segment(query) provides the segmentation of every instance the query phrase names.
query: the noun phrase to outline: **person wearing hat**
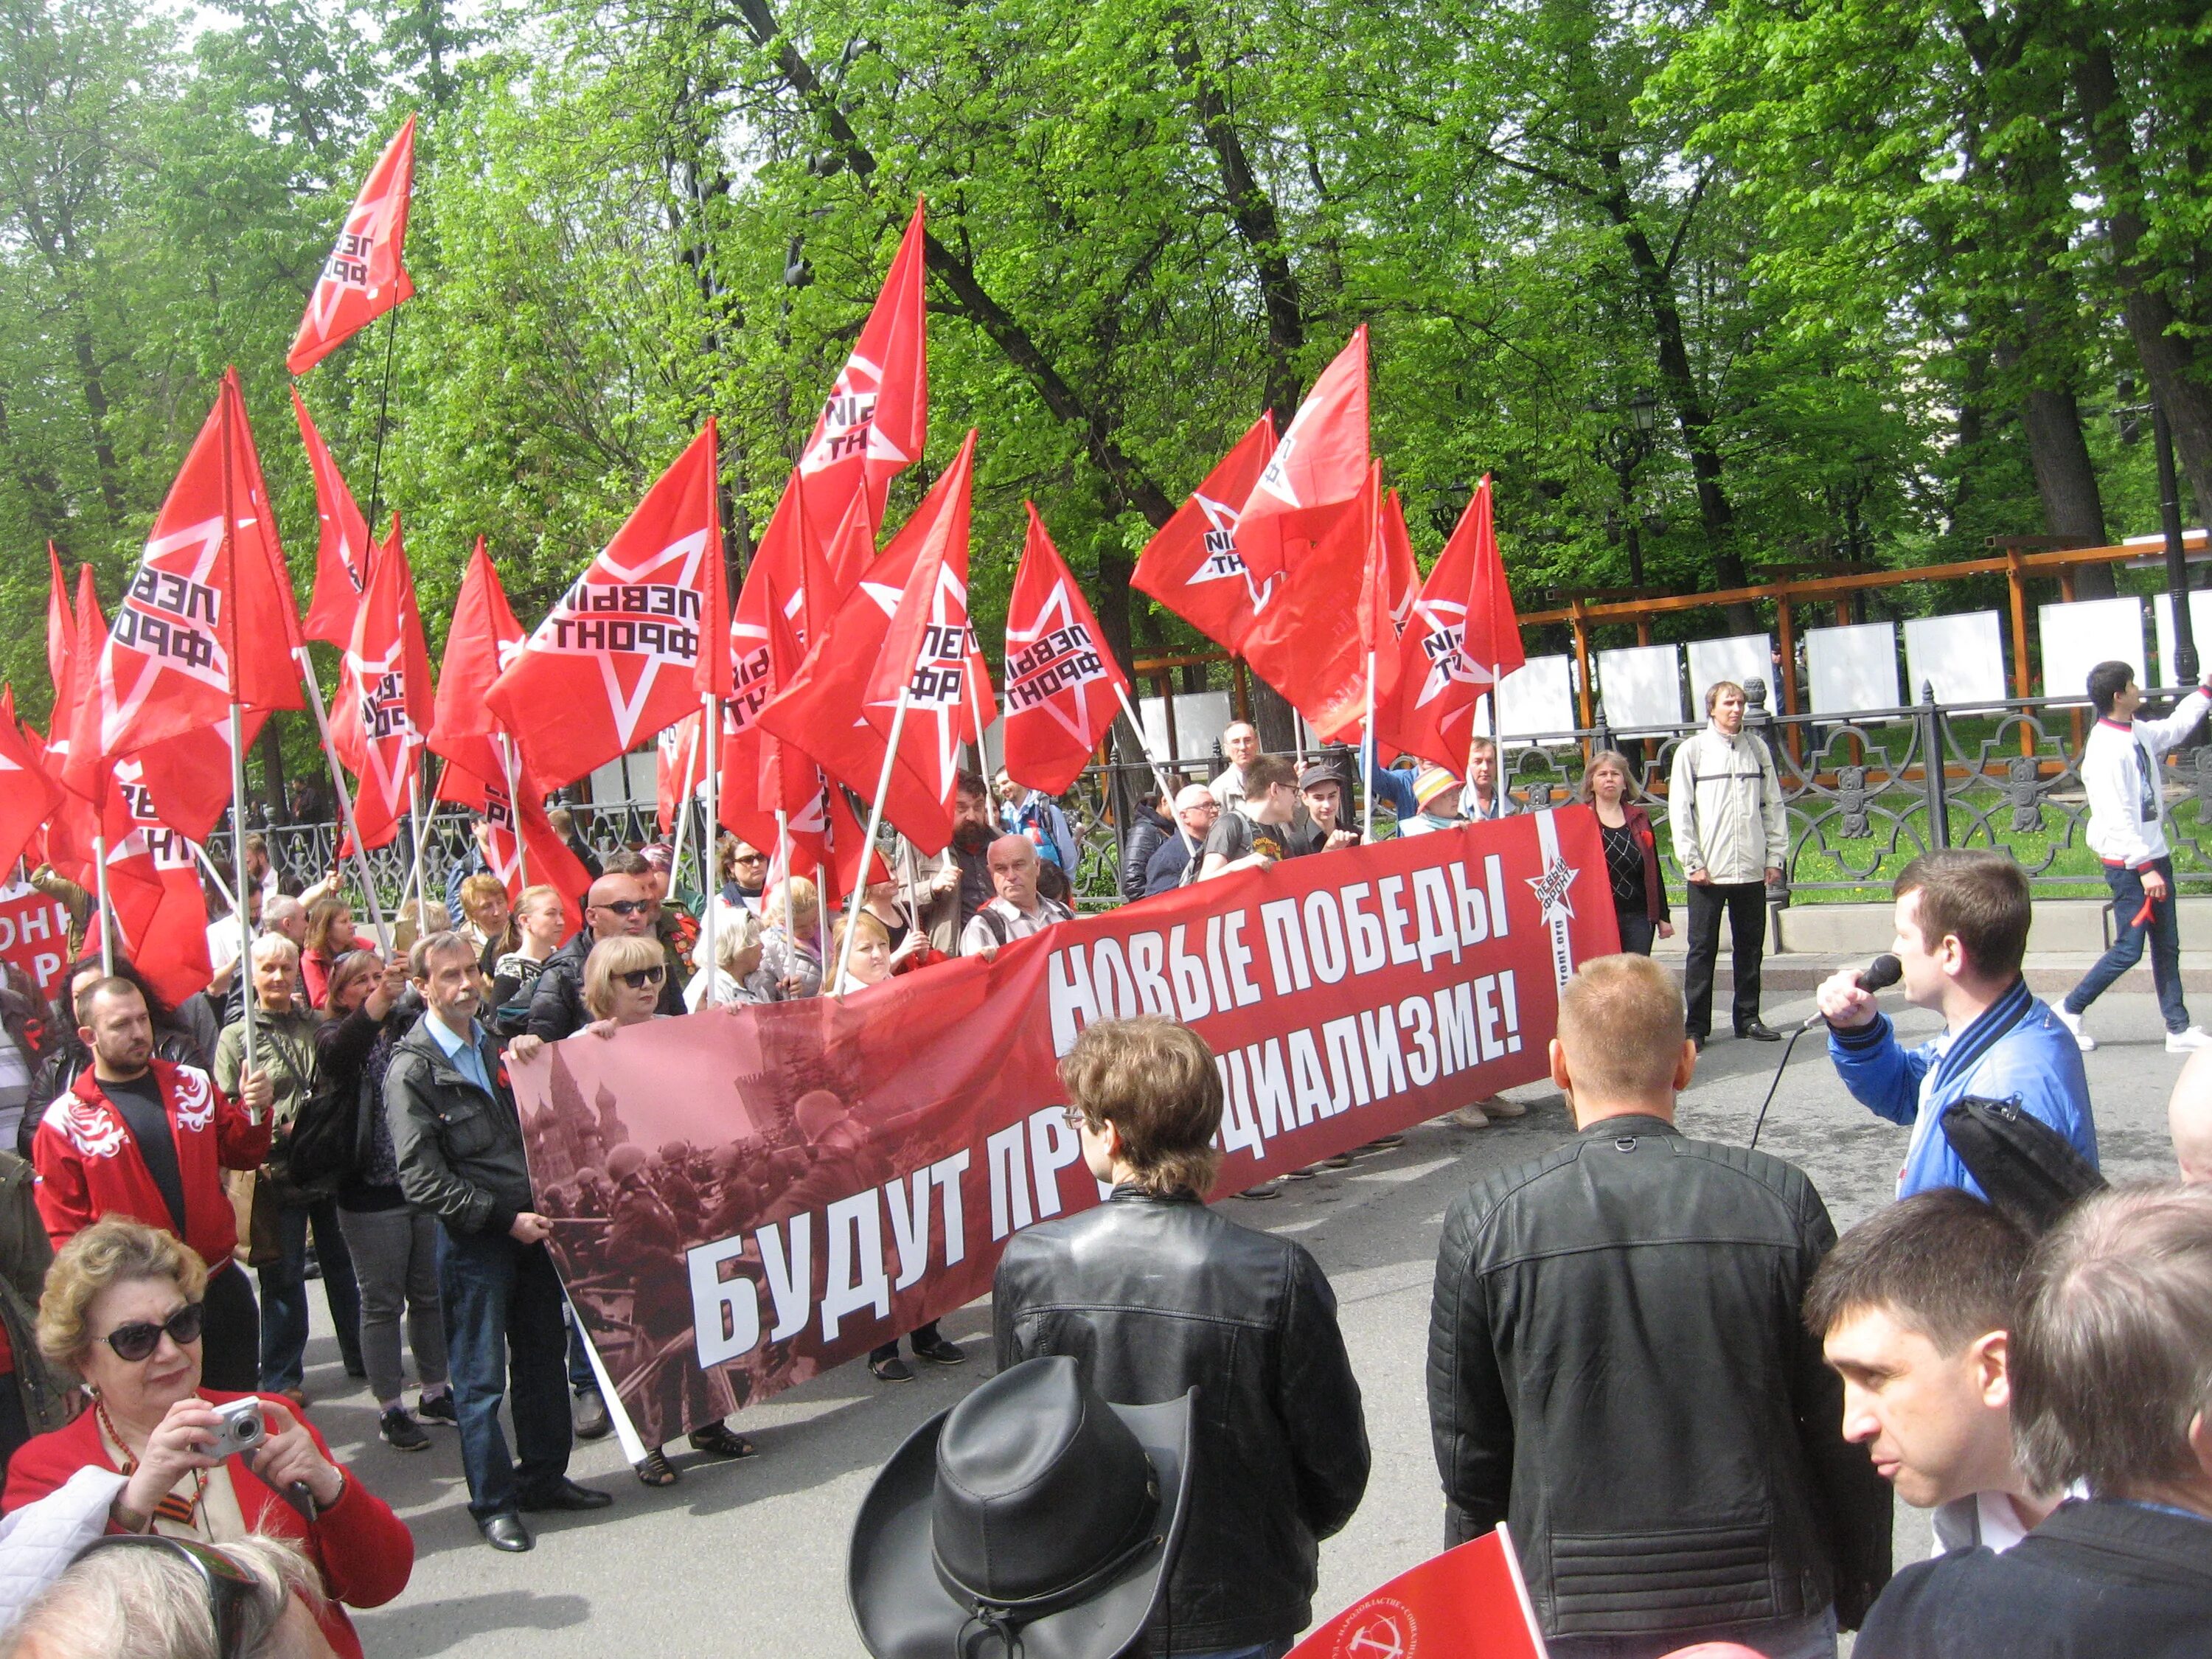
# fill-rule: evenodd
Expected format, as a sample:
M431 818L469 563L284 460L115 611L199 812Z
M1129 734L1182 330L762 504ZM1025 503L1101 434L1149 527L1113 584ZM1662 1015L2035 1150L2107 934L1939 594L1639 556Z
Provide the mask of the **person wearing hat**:
M993 1294L996 1358L1002 1371L1046 1355L1079 1357L1087 1380L1109 1398L1161 1400L1198 1388L1202 1415L1196 1436L1189 1534L1150 1632L1155 1653L1282 1652L1310 1620L1320 1542L1346 1525L1363 1498L1371 1465L1363 1408L1326 1277L1303 1244L1233 1224L1205 1203L1221 1170L1222 1084L1210 1049L1194 1030L1161 1016L1089 1024L1059 1068L1088 1169L1113 1189L1102 1205L1024 1229L1012 1239L996 1272Z
M1327 852L1357 845L1362 838L1358 828L1348 821L1348 791L1342 771L1328 762L1308 762L1298 769L1297 789L1308 818L1302 833L1295 828L1302 853Z
M1146 1639L1182 1550L1192 1509L1195 1389L1149 1407L1109 1403L1072 1358L1056 1356L1009 1367L910 1435L878 1474L854 1520L847 1565L848 1602L865 1648L876 1659L1117 1659L1148 1651ZM1187 1653L1192 1645L1180 1631L1172 1650Z

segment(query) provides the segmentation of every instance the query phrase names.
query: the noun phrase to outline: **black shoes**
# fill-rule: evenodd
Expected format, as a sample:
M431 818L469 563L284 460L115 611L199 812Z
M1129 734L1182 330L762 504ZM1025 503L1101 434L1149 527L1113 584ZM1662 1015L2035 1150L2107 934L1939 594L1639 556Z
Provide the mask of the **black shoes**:
M453 1394L449 1390L435 1395L423 1394L419 1396L416 1415L419 1419L458 1427L458 1414Z
M917 1358L936 1364L949 1366L964 1363L967 1354L959 1345L940 1335L927 1342L918 1341L914 1342L914 1351Z
M380 1437L396 1450L410 1452L426 1449L429 1443L429 1437L404 1407L397 1407L382 1413L380 1419L379 1431Z
M689 1437L693 1449L709 1455L734 1459L749 1457L757 1454L757 1449L749 1438L730 1430L726 1424L717 1422L692 1431Z
M915 1373L903 1359L894 1354L882 1359L870 1358L869 1366L870 1372L879 1380L892 1382L906 1382L915 1380Z
M1740 1039L1744 1038L1763 1042L1774 1042L1781 1040L1780 1034L1759 1020L1755 1019L1747 1025L1738 1028L1735 1034Z
M581 1486L565 1477L556 1485L537 1494L520 1498L517 1507L526 1511L587 1511L611 1506L614 1501L611 1494Z
M478 1525L486 1541L495 1550L506 1553L524 1553L533 1549L535 1540L518 1515L500 1514L479 1521Z

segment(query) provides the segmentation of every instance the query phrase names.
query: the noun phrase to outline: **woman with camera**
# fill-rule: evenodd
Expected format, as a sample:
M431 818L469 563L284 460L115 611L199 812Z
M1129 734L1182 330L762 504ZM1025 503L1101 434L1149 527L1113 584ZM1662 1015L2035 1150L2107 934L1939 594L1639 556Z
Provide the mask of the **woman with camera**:
M40 1304L38 1344L49 1361L84 1379L94 1403L67 1426L32 1438L12 1458L0 1507L10 1511L58 1489L81 1468L112 1468L127 1479L110 1512L110 1530L223 1543L258 1531L295 1543L315 1565L331 1601L319 1618L325 1638L343 1659L360 1659L362 1646L340 1603L373 1607L397 1596L412 1572L412 1534L386 1504L333 1462L320 1435L283 1401L200 1389L202 1304L207 1270L199 1257L169 1235L124 1218L107 1218L79 1231L55 1258Z

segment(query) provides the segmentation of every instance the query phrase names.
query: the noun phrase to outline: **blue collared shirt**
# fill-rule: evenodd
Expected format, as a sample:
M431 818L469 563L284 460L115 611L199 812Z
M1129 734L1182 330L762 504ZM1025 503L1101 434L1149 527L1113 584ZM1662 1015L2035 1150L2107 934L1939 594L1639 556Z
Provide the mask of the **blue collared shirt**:
M496 1092L485 1069L480 1047L482 1028L472 1018L467 1037L457 1036L442 1019L433 1014L425 1016L424 1021L433 1039L465 1079L477 1085L487 1096L496 1097Z

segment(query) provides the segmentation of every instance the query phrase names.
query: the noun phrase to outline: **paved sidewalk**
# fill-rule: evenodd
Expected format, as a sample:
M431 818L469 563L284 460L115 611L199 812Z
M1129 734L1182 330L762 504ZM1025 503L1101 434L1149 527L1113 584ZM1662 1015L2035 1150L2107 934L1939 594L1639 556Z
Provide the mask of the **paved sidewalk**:
M740 1464L707 1464L675 1448L684 1480L662 1492L641 1487L609 1441L580 1449L574 1473L616 1495L617 1507L592 1517L548 1519L534 1553L504 1558L483 1547L466 1514L453 1436L436 1430L431 1451L403 1456L377 1443L370 1401L342 1376L319 1295L308 1382L313 1418L360 1477L394 1503L415 1529L420 1553L412 1585L393 1606L357 1616L371 1659L602 1658L613 1651L672 1659L773 1654L788 1659L860 1655L845 1604L842 1572L850 1520L875 1469L926 1416L945 1408L989 1370L988 1302L961 1310L945 1325L975 1356L968 1364L898 1386L878 1384L854 1364L742 1414L763 1455ZM1532 1106L1526 1119L1474 1132L1437 1122L1416 1128L1396 1152L1290 1187L1278 1202L1229 1201L1236 1219L1302 1238L1333 1279L1364 1391L1376 1465L1365 1501L1346 1531L1322 1548L1320 1618L1439 1548L1443 1510L1427 1428L1423 1370L1435 1241L1446 1205L1480 1171L1538 1154L1571 1133L1563 1103L1547 1085L1513 1091ZM1843 1227L1889 1200L1906 1135L1848 1100L1814 1035L1801 1041L1761 1136L1761 1147L1802 1164ZM2182 1060L2164 1053L2151 997L2118 991L2098 1008L2100 1050L2087 1057L2106 1170L2118 1178L2171 1174L2162 1106ZM1779 1048L1723 1039L1707 1050L1680 1115L1690 1134L1741 1143L1774 1074ZM1927 1552L1925 1520L1901 1508L1897 1545L1900 1562ZM1804 1018L1810 1001L1774 997L1767 1011L1776 1024ZM1908 1036L1932 1034L1931 1017L1909 1010L1899 1020Z

